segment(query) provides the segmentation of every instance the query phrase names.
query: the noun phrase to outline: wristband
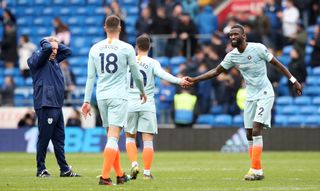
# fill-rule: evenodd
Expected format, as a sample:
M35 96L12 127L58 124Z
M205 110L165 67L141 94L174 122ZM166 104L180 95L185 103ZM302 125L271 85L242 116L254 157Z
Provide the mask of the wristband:
M290 80L292 84L293 84L297 81L295 77L293 76L288 80Z

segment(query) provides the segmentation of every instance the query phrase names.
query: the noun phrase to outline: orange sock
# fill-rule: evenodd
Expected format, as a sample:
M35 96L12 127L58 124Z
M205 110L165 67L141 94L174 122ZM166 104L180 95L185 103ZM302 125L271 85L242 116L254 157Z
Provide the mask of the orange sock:
M110 178L110 172L113 165L115 161L118 151L118 139L114 137L108 137L107 143L103 153L104 157L102 172L102 178L106 179L109 178Z
M258 170L262 169L261 168L261 156L263 148L263 145L262 136L254 136L253 139L252 156L251 168Z
M117 151L116 157L114 161L113 165L116 175L117 176L122 177L124 174L121 168L120 161L120 152L118 149L118 153Z
M137 161L137 153L138 153L136 145L135 140L131 141L133 140L129 139L130 140L129 142L127 137L126 144L126 148L127 154L131 163Z
M153 148L153 144L152 141L144 141L143 157L144 167L145 170L150 170L151 168L152 163L153 159L154 152Z
M109 178L110 178L110 172L115 160L117 154L117 150L115 150L111 148L106 147L103 154L104 156L103 166L102 173L102 178L106 179Z

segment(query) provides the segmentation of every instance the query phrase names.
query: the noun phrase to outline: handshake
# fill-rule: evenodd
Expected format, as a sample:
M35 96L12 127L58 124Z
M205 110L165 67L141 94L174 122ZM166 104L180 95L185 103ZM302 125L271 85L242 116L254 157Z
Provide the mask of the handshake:
M179 84L182 88L187 88L195 84L196 82L196 80L194 78L187 76L180 78L181 80Z

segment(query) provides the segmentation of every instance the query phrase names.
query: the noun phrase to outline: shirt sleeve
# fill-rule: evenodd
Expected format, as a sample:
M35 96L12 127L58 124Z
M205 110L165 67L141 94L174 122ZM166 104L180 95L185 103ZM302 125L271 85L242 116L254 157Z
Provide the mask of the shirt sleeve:
M265 45L261 44L260 43L257 49L261 58L268 62L270 62L272 60L273 56L270 52Z
M94 84L96 76L96 70L94 62L94 59L92 53L92 48L89 53L88 64L87 66L88 72L86 84L85 91L84 102L86 102L90 103L91 101L92 92L94 87Z
M154 74L162 79L163 79L171 83L178 84L180 84L181 81L182 80L172 75L164 70L163 69L158 61L156 63L155 61Z
M225 69L227 70L234 66L234 65L231 61L231 57L230 53L228 53L223 60L220 65Z
M137 63L136 64L136 59L135 52L132 46L131 45L128 51L128 62L129 66L132 76L133 79L137 87L141 93L144 93L144 87L142 75L140 74Z

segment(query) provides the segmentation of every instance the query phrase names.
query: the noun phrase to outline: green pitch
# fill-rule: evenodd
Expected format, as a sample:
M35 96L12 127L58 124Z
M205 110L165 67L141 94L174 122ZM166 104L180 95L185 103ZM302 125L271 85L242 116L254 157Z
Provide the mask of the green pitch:
M95 177L101 173L102 159L102 154L67 154L67 158L70 164L74 167L74 171L84 176L80 178L60 178L58 168L53 154L49 154L47 158L47 167L53 177L45 179L35 177L35 155L22 153L0 153L0 191L18 190L25 191L34 190L67 191L72 190L76 191L119 190L139 190L144 191L157 190L162 191L191 190L196 191L205 190L209 191L219 190L223 191L230 190L274 191L287 190L309 190L320 191L320 152L263 152L263 163L266 179L262 181L249 182L242 180L249 167L248 157L246 153L241 153L197 152L156 152L152 172L155 178L153 181L142 180L140 172L138 179L125 184L111 187L102 186L98 185L98 179ZM122 152L121 157L122 168L128 172L130 165L126 154ZM114 173L112 177L115 183ZM141 155L139 158L141 164Z

